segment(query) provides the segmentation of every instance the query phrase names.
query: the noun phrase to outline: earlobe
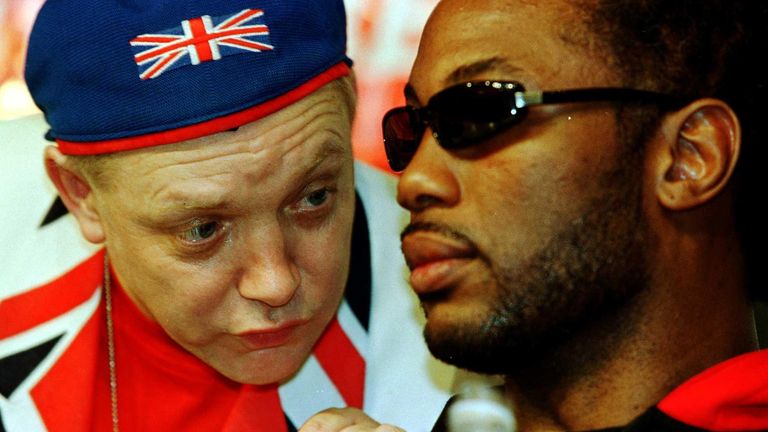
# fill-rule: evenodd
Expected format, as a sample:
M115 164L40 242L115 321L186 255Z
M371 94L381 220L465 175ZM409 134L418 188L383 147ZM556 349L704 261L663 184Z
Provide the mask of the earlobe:
M664 121L666 144L661 150L664 154L661 160L657 193L659 202L665 207L671 210L686 210L703 204L711 200L728 184L737 161L740 148L741 133L738 118L730 107L722 101L711 99L700 99L690 104L681 110L667 117Z
M105 238L100 216L93 204L93 195L91 186L86 179L66 166L66 157L56 147L50 146L45 149L44 160L47 173L57 190L63 202L71 214L75 217L86 240L96 244L104 242Z

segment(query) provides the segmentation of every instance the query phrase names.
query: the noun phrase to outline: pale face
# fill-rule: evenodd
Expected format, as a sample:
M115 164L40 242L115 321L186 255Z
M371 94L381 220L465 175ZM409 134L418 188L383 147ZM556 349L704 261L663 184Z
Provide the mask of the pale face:
M261 384L276 382L291 376L300 367L338 307L347 278L354 207L353 166L351 153L349 113L340 91L328 86L275 114L231 132L226 132L194 141L124 153L110 164L108 175L114 187L94 189L94 201L106 235L106 246L117 276L130 297L147 316L158 322L175 341L224 375L238 382Z
M536 107L525 122L474 148L451 152L440 147L428 130L399 184L399 203L411 211L412 225L403 237L403 250L412 270L411 283L421 299L428 319L424 334L434 354L445 361L484 372L509 373L514 363L523 358L536 358L556 346L607 309L626 301L642 284L645 273L643 268L640 172L642 161L632 160L617 139L615 111L609 104L592 103ZM518 81L531 91L621 85L604 62L562 37L573 30L569 9L556 1L531 2L443 0L429 20L410 79L409 104L422 106L437 92L453 84L473 80L497 80Z

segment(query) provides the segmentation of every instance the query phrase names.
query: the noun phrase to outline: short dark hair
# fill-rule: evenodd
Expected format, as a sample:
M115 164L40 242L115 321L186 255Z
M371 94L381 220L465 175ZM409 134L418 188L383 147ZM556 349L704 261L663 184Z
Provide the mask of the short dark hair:
M757 248L765 244L765 218L756 212L752 200L762 195L762 181L757 181L757 167L765 158L767 126L760 125L768 120L768 68L758 66L760 56L768 54L768 2L761 0L597 0L583 7L589 32L597 36L598 44L609 50L609 63L615 67L625 85L679 95L692 98L711 97L722 100L734 109L742 125L742 145L740 158L733 177L734 215L746 262L748 287L754 299L768 300L768 291L760 279Z

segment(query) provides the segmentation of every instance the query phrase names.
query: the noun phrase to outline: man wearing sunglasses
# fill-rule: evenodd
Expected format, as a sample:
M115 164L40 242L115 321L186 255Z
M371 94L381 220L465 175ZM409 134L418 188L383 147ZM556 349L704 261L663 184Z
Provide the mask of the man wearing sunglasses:
M764 115L765 74L746 63L751 53L766 52L765 7L755 2L722 1L678 2L599 1L582 7L566 2L445 1L438 6L426 28L406 92L407 106L393 110L384 119L385 141L392 169L402 171L397 200L411 212L411 223L402 235L403 251L411 270L410 282L420 297L427 319L425 338L434 355L449 363L478 372L505 375L504 394L514 407L521 430L590 430L628 425L628 430L764 430L768 428L768 352L758 352L748 288L758 288L750 248L764 232L742 200L754 197L751 165L764 143L757 121Z
M383 122L386 149L392 169L402 171L397 200L411 212L411 223L402 235L402 249L411 270L410 282L421 300L427 319L425 337L433 354L444 361L476 372L505 375L504 395L517 415L519 430L768 430L768 351L758 351L751 301L765 289L756 276L754 250L764 242L764 223L749 210L757 193L756 164L763 162L766 73L752 65L753 57L767 52L766 5L756 1L643 1L547 2L443 0L429 19L406 91L407 106L389 111Z

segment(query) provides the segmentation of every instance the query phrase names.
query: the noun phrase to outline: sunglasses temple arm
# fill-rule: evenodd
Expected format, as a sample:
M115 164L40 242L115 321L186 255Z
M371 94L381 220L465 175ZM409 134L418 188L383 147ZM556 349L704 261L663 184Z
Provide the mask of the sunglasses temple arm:
M515 107L519 109L523 108L530 105L536 105L546 103L544 99L544 92L529 91L525 92L517 92L514 94L515 98Z

